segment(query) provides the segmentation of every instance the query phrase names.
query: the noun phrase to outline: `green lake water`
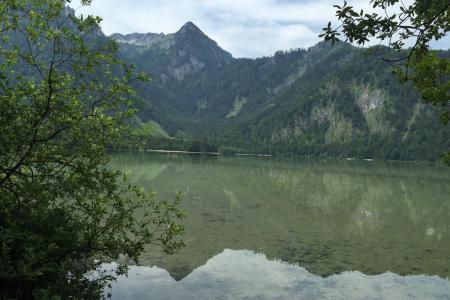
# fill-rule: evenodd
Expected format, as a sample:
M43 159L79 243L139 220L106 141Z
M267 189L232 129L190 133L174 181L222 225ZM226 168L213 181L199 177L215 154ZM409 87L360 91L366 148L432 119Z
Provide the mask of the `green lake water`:
M112 155L112 167L131 172L131 183L158 192L158 199L173 199L177 190L184 195L182 206L188 215L183 222L186 228L185 240L187 244L178 255L167 257L152 247L141 257L140 266L131 268L129 279L120 279L113 290L113 297L128 298L176 299L183 295L188 299L233 299L237 298L262 299L361 298L450 299L450 176L450 169L423 163L393 163L327 160L280 160L268 158L210 156L175 154L118 153Z

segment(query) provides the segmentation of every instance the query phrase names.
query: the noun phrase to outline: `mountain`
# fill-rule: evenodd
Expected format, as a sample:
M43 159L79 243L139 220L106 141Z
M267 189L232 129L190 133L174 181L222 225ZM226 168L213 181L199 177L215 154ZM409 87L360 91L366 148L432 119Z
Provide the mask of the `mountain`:
M368 49L357 48L345 43L338 43L334 46L323 42L310 48L276 53L272 56L255 59L236 59L222 49L193 23L189 22L174 34L115 34L110 37L119 42L122 58L151 75L153 81L135 86L143 102L139 117L144 122L151 121L156 122L171 135L196 140L203 140L220 146L220 150L248 151L281 154L315 155L412 160L434 160L439 158L442 152L450 147L450 130L439 123L437 110L431 106L423 104L410 85L401 85L392 73L392 66L379 58L402 55L383 47L375 49L375 55L368 53ZM440 54L450 56L449 50Z
M200 73L208 70L220 68L233 61L231 54L220 48L217 43L209 38L195 25L191 21L182 26L180 30L173 34L158 34L152 33L142 34L136 33L124 35L118 34L113 34L110 37L118 42L122 47L122 52L126 58L133 62L139 63L142 69L150 71L155 75L159 75L153 79L183 81L187 76Z

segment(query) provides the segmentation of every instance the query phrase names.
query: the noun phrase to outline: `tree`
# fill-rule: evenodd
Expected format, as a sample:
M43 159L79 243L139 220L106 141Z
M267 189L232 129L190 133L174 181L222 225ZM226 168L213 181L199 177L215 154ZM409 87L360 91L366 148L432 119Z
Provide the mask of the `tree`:
M400 0L369 0L376 12L368 13L363 10L358 11L345 1L343 6L335 5L337 17L341 25L334 28L330 21L321 35L325 40L335 42L342 33L348 42L364 45L374 39L387 43L389 47L400 52L396 54L394 58L383 58L393 63L401 63L401 68L396 69L402 81L411 80L414 86L424 101L441 108L441 120L444 124L448 124L450 120L450 58L439 52L430 50L430 42L442 39L450 30L450 0L415 0L411 5L406 5ZM450 165L450 151L446 156L446 160ZM407 48L407 44L412 42L411 46Z
M100 17L77 17L66 5L69 0L5 0L0 3L0 269L0 298L100 298L104 287L117 275L127 272L124 265L112 274L99 271L94 278L88 273L99 269L102 264L116 259L123 254L136 261L146 245L159 243L167 254L175 253L184 243L177 238L184 228L174 222L184 214L178 209L179 196L175 201L156 201L153 195L127 183L126 176L108 167L107 147L121 143L138 143L140 137L148 134L147 128L133 128L127 120L136 112L132 105L133 91L130 85L133 81L148 79L142 74L135 74L132 67L126 65L116 58L117 48L115 43L105 38L99 29ZM84 6L92 1L83 1Z

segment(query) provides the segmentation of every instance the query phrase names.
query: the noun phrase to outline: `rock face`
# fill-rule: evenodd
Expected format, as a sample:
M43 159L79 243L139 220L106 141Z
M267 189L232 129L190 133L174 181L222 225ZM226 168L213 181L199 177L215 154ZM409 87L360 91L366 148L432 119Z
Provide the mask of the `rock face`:
M122 45L122 50L125 56L137 62L147 61L144 69L152 70L157 70L163 73L161 78L171 78L182 81L186 76L196 74L206 69L214 69L219 68L229 63L233 60L231 54L220 48L215 41L212 40L199 29L193 22L188 22L175 33L166 35L162 33L158 34L154 33L148 33L144 34L136 33L124 35L120 34L113 34L110 37Z
M189 21L183 25L177 33L182 34L195 34L204 35L204 34L193 22Z
M127 44L142 47L150 48L151 46L156 44L160 42L164 39L165 35L162 33L158 34L152 33L143 34L137 33L128 34L124 35L117 33L112 35L109 37L117 41L118 43L123 44Z
M139 115L144 122L150 120L157 121L171 135L179 134L192 138L211 138L229 146L261 152L305 152L319 155L323 152L338 155L403 159L436 159L444 149L450 147L450 129L440 126L436 110L426 105L417 113L416 108L420 100L410 86L400 84L392 74L391 66L378 59L391 53L387 48L381 48L379 55L367 55L364 50L342 42L334 45L322 42L306 50L278 51L273 56L254 59L235 59L191 22L187 22L176 33L116 34L109 36L119 43L123 58L151 76L152 82L135 86L145 104ZM405 153L404 149L409 149L406 157L398 157L397 153ZM450 56L449 51L441 54Z

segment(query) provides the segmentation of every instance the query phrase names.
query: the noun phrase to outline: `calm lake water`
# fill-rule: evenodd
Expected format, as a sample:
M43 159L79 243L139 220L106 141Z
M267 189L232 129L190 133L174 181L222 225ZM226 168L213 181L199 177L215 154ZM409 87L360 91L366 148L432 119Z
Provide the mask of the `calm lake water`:
M185 241L187 245L178 255L166 257L156 249L150 249L141 257L140 266L131 267L129 278L122 278L112 287L113 298L190 299L318 299L327 298L412 299L450 299L450 172L448 168L425 164L366 162L356 161L278 160L269 158L193 156L189 155L120 153L112 155L112 167L131 172L131 179L134 184L157 191L159 199L173 199L177 190L184 194L183 207L188 214L184 222L186 229Z

